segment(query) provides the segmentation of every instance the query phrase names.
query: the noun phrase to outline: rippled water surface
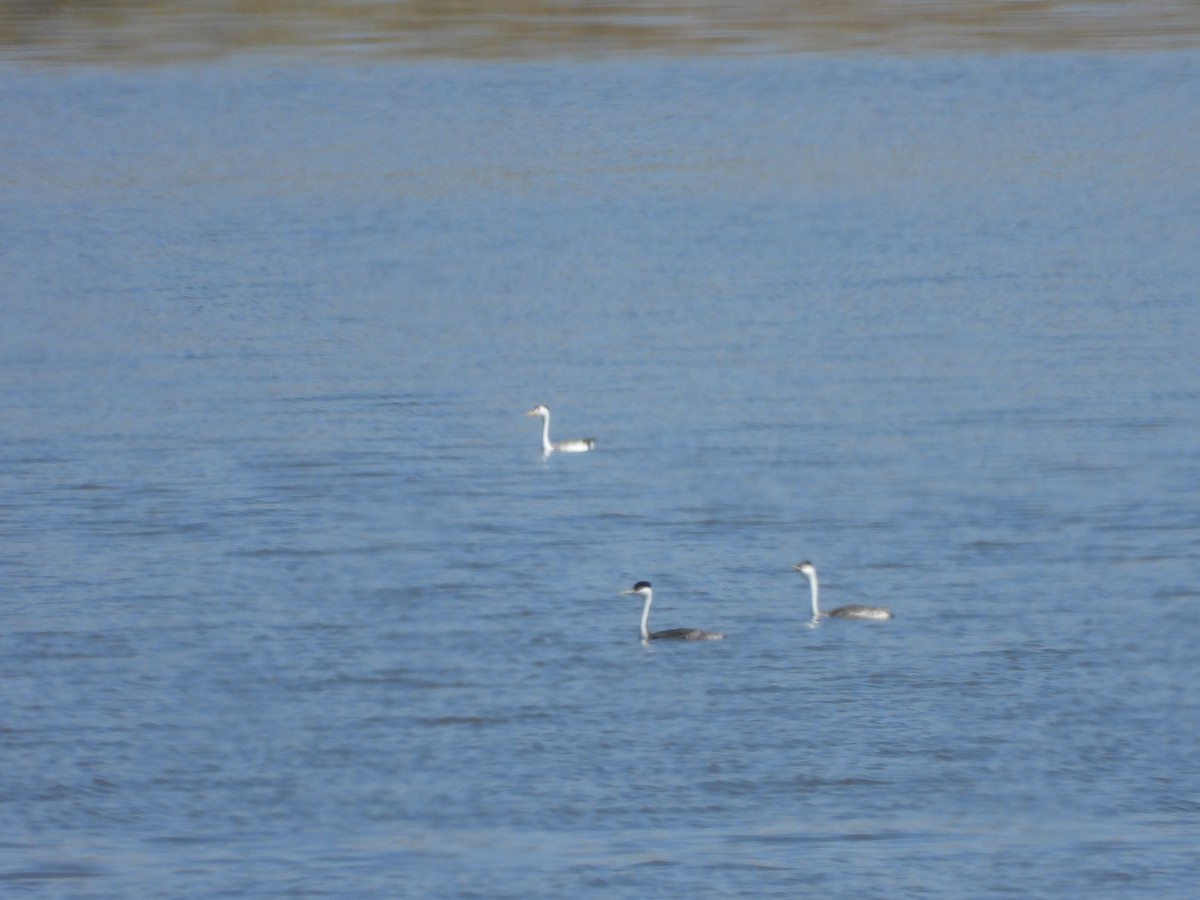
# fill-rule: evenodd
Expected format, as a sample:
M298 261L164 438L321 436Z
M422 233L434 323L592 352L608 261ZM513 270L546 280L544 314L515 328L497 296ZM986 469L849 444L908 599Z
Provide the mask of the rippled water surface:
M55 896L922 897L934 896L1191 897L1199 875L1200 520L1197 340L1200 336L1200 55L1179 53L344 65L261 60L129 70L9 68L0 82L0 403L0 706L0 893ZM810 622L804 582L790 564L815 560L827 603L887 603L890 623ZM651 627L695 626L729 632L725 642L641 645L638 600L617 593L642 578L656 585ZM531 406L545 402L557 437L598 436L594 453L541 458Z

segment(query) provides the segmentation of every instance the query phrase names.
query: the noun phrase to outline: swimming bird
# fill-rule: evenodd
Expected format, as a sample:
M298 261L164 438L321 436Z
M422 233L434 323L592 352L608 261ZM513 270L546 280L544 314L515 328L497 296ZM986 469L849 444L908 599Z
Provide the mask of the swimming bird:
M641 621L641 636L643 641L666 639L677 640L713 640L722 639L726 636L721 633L714 633L696 629L681 628L649 633L647 625L649 613L652 600L652 588L650 582L640 581L634 585L632 589L620 592L625 595L634 594L641 596L644 600L644 604Z
M811 562L805 561L792 566L805 576L809 583L811 593L812 611L814 620L824 617L851 619L876 620L884 620L893 618L892 612L887 608L855 604L837 608L827 613L821 613L818 604L818 580L815 568Z
M585 452L594 449L596 438L587 438L553 442L549 438L550 409L545 405L539 405L525 413L526 417L539 416L543 419L542 439L544 456L549 456L553 451L572 452Z

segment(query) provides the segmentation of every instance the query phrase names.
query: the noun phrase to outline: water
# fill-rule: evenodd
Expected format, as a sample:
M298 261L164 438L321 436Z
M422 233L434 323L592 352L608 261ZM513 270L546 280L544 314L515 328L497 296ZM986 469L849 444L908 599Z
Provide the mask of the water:
M265 58L143 69L10 67L0 85L0 268L3 441L0 445L0 759L0 887L12 896L1015 896L1188 897L1195 890L1200 822L1197 431L1200 55L1064 53L1045 55L323 64ZM805 584L790 564L814 559L827 603L890 604L893 622L809 624ZM617 593L641 578L655 582L651 628L690 626L729 632L724 642L644 646L636 639L640 601ZM537 422L520 414L548 402L556 437L598 436L595 453L540 459Z

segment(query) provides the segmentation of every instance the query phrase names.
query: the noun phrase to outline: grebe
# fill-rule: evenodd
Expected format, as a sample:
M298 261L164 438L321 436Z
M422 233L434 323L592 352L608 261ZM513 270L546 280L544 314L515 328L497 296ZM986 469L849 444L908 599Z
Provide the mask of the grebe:
M652 600L652 588L650 583L645 581L638 581L630 590L622 591L622 595L636 594L644 598L644 604L641 622L641 636L643 641L666 639L677 640L713 640L722 639L726 636L721 633L706 632L702 630L682 628L649 633L647 626L649 613Z
M524 414L528 417L535 416L540 416L543 421L542 439L543 453L546 457L554 451L571 452L585 452L593 449L596 442L595 438L587 438L553 442L549 438L550 409L545 405L539 405Z
M813 617L814 620L824 617L871 620L884 620L893 618L893 614L887 607L875 607L857 604L840 607L826 613L820 612L818 604L818 595L819 591L817 574L812 563L807 560L792 566L807 578L810 587Z

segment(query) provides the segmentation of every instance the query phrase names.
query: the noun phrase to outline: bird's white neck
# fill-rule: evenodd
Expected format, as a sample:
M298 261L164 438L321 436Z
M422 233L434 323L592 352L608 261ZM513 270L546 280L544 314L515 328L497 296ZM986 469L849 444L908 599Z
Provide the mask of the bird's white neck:
M542 416L543 422L542 441L544 454L550 454L554 449L549 438L549 426L550 416L548 411Z
M652 592L646 590L643 610L640 627L642 640L649 640L648 622L648 618L652 600Z
M808 574L808 579L810 587L811 600L813 619L819 618L821 614L819 610L819 590L817 574L814 570L812 573Z

